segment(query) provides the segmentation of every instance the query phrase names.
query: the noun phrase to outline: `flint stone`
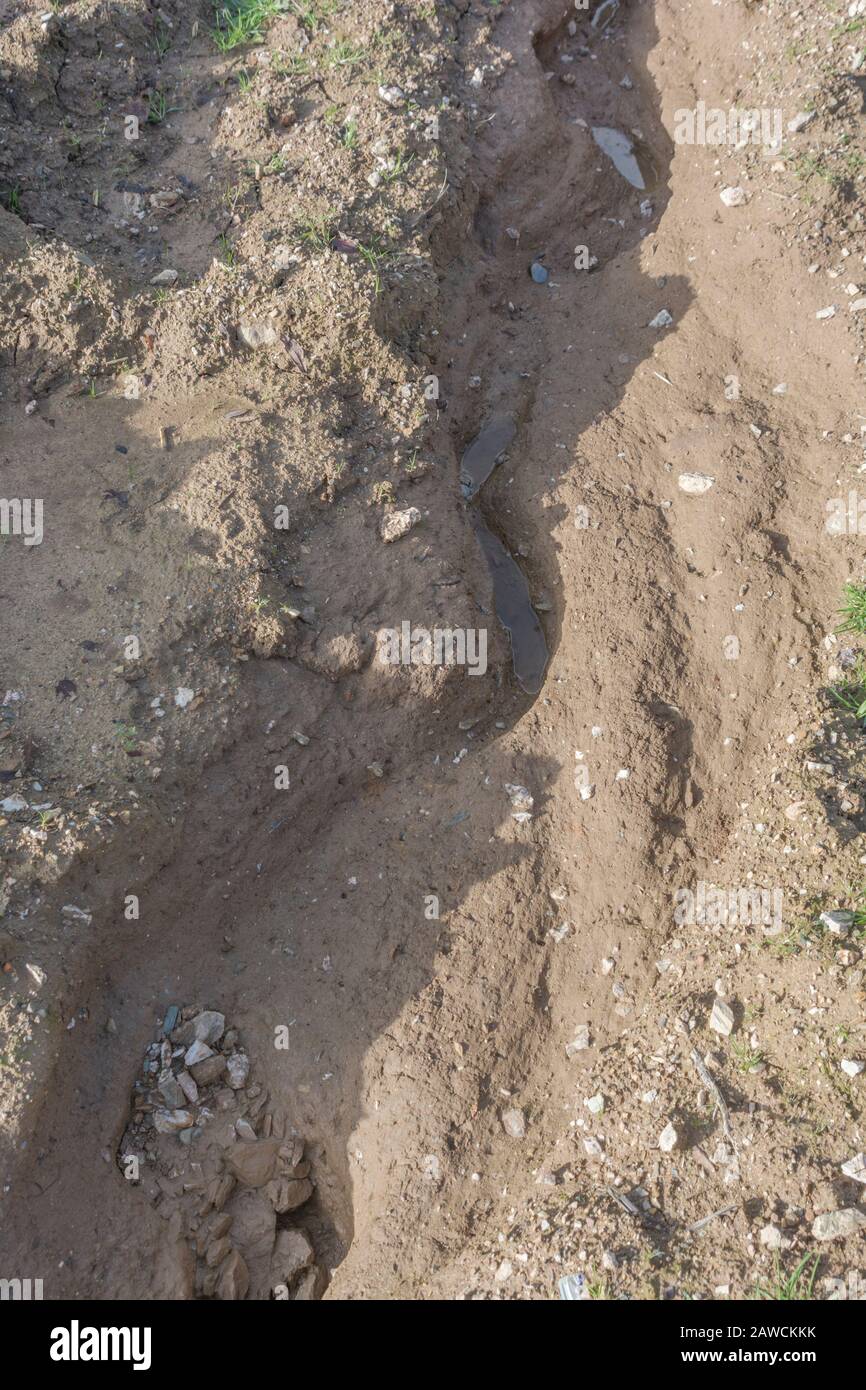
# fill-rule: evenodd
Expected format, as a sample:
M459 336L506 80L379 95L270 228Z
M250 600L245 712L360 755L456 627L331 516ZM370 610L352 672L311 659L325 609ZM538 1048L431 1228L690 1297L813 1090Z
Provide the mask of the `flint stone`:
M841 1170L844 1175L860 1183L866 1184L866 1154L859 1153L841 1165Z
M728 1003L716 996L713 1006L709 1023L711 1029L722 1036L728 1037L734 1029L734 1012Z
M214 1055L213 1050L207 1044L200 1040L195 1040L186 1051L184 1059L186 1067L190 1068Z
M391 543L401 538L407 534L421 521L421 511L414 506L403 510L392 511L383 518L380 528L380 536L383 542Z
M833 935L847 935L854 923L854 912L849 910L834 910L820 913L819 922L827 928Z
M172 1072L160 1072L158 1079L158 1089L166 1108L173 1110L179 1110L185 1105L186 1096Z
M243 1053L238 1052L231 1055L227 1060L228 1085L234 1090L239 1090L244 1086L248 1077L250 1068L249 1058Z
M198 1087L191 1074L186 1071L181 1071L177 1077L177 1083L188 1101L195 1104L198 1100Z
M165 1109L156 1109L153 1114L153 1123L157 1132L164 1134L174 1134L193 1126L193 1118L189 1111L178 1109L171 1110Z
M253 322L241 322L238 328L238 335L245 345L253 349L274 345L278 341L279 335L273 325Z
M680 1145L681 1141L679 1133L673 1123L669 1122L664 1129L659 1137L658 1144L659 1149L664 1153L670 1153L677 1149Z
M851 1207L832 1212L822 1214L815 1218L812 1227L813 1238L822 1241L841 1238L856 1234L866 1225L866 1216L857 1208Z
M519 1109L513 1108L503 1112L501 1117L502 1127L510 1137L517 1139L524 1138L526 1131L526 1127L524 1113Z

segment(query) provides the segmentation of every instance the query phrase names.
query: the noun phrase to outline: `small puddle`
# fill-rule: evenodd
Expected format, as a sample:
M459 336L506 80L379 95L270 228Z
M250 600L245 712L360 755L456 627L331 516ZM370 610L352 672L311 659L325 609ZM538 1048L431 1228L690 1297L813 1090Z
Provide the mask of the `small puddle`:
M459 477L464 499L469 500L474 497L492 472L498 458L513 440L516 433L516 425L511 415L494 416L482 429L465 451L461 461Z
M622 132L613 128L605 127L596 127L591 129L593 138L598 146L612 162L620 174L634 187L642 191L650 187L654 180L651 163L644 153L640 151L633 140Z
M472 525L488 564L493 583L494 602L497 616L510 635L514 673L518 683L525 692L534 695L540 691L548 658L548 652L543 630L531 603L527 582L520 568L499 540L487 527L478 512L472 512Z

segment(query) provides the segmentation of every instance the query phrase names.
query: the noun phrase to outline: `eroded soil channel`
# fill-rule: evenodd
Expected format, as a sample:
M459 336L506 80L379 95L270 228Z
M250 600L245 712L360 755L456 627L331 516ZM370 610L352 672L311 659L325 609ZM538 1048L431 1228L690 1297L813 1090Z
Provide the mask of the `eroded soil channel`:
M510 635L514 669L500 650L485 681L365 688L350 667L325 673L278 659L249 663L235 746L204 772L195 802L166 832L164 862L82 868L78 892L94 910L134 882L149 908L133 940L99 929L66 1006L81 1021L74 1047L54 1065L7 1236L34 1260L58 1270L59 1291L99 1297L269 1297L274 1278L298 1297L318 1297L331 1276L335 1293L412 1292L494 1215L503 1172L517 1171L496 1112L503 1094L545 1092L553 1070L549 1042L567 1009L552 1007L547 933L559 922L558 869L510 812L505 787L533 787L538 815L566 754L533 738L545 717L545 673L574 607L605 615L587 574L567 587L552 526L569 516L555 486L581 472L576 443L589 424L613 408L639 356L619 353L600 271L617 259L635 294L644 278L634 255L665 206L664 178L639 170L632 139L663 172L668 152L643 59L655 33L645 6L629 31L621 15L600 32L552 4L515 5L501 23L497 43L513 57L503 72L495 119L474 128L467 177L433 247L447 311L437 365L448 400L440 428L443 475L425 483L424 504L453 518L432 588L458 592L467 618L479 626L497 615ZM652 904L689 789L689 731L674 713L662 730L633 672L618 673L618 699L638 705L656 754L630 845L614 817L583 862L587 926L618 866L617 900ZM333 555L331 580L351 588L358 650L393 596L383 578L372 593L351 566L358 533L347 513L319 514L304 533L311 589ZM662 618L647 662L674 711L679 678ZM140 1117L194 1109L206 1087L209 1113L123 1138L138 1098ZM433 1202L449 1173L475 1171L484 1171L471 1201ZM273 787L271 770L293 737L290 792ZM643 578L645 556L630 551L622 591ZM651 518L647 545L666 558L660 519ZM142 1167L135 1182L122 1169L140 1139ZM584 661L579 645L566 676L579 691ZM575 518L568 543L580 564L581 522ZM570 759L577 735L563 723L560 740ZM579 246L589 252L586 272L574 271ZM630 131L613 145L599 131ZM221 1151L248 1144L244 1161ZM643 949L623 942L623 963ZM600 1009L613 1034L623 1023Z

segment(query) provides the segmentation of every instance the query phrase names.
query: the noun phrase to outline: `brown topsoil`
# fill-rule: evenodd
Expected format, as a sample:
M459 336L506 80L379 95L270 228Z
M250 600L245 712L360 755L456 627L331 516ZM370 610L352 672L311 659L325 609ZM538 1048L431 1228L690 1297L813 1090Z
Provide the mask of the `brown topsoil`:
M237 46L209 1L0 2L0 391L2 494L0 696L0 1277L43 1278L46 1298L553 1299L568 1274L593 1298L753 1299L805 1267L816 1299L866 1294L866 1191L848 1162L866 1149L864 988L866 779L863 775L866 621L840 632L844 587L864 582L859 526L827 528L828 505L856 494L864 464L863 327L866 323L865 120L856 83L866 27L845 5L631 0L579 8L559 0L315 0L271 5ZM680 142L677 113L697 105L782 113L779 144ZM484 634L487 666L384 661L381 633L404 626ZM473 439L508 420L500 461L467 504L459 467ZM625 179L592 134L606 127L634 142L644 188ZM513 567L511 623L478 530ZM12 499L41 500L40 544L13 526Z

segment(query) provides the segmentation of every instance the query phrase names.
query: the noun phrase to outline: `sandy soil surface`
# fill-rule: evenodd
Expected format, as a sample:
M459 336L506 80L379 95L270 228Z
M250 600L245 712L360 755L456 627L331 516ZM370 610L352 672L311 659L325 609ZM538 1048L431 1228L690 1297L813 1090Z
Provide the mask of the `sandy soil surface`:
M0 355L2 388L0 1096L3 1266L44 1280L46 1298L553 1299L569 1274L573 1297L642 1298L866 1297L864 942L866 615L858 478L866 466L862 377L866 290L864 54L866 3L718 0L237 1L232 10L135 0L40 5L2 0L0 12ZM438 661L436 633L466 642Z

